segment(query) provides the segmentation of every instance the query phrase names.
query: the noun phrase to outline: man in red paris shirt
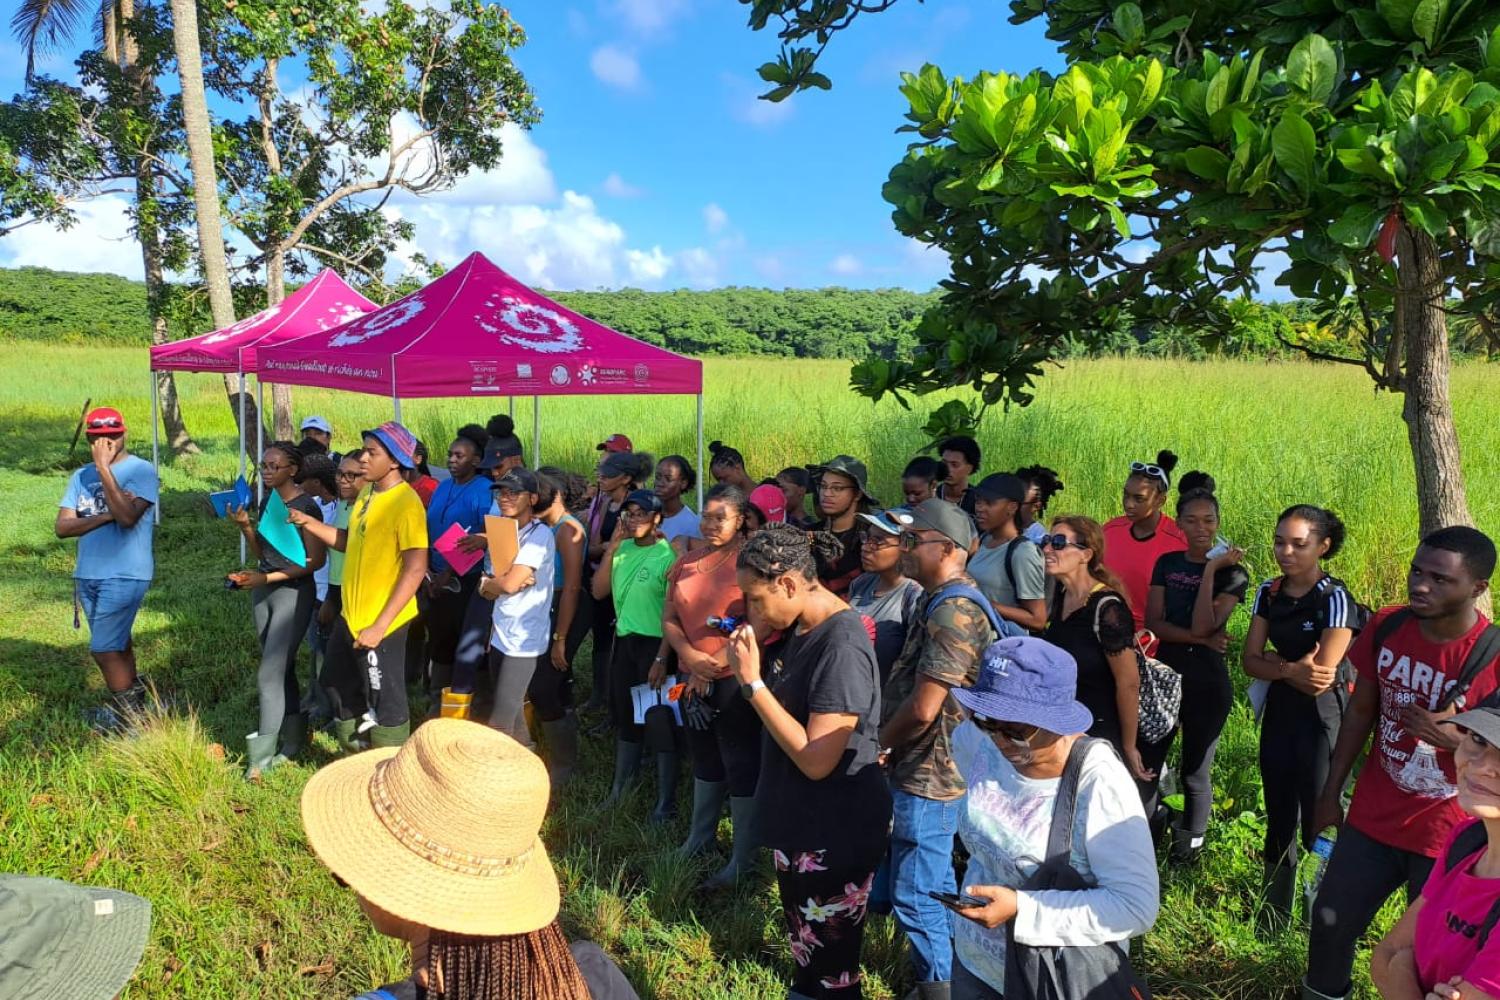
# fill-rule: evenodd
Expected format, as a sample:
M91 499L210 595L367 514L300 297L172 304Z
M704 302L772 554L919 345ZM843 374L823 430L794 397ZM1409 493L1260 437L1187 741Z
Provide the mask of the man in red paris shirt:
M1453 751L1461 735L1436 723L1489 696L1500 685L1489 621L1474 607L1496 566L1494 542L1472 527L1449 527L1429 534L1419 545L1408 572L1408 606L1384 609L1365 626L1347 656L1358 673L1353 696L1344 715L1327 780L1313 816L1316 830L1340 825L1342 790L1368 735L1373 741L1312 910L1304 1000L1345 997L1351 989L1351 972L1357 943L1390 894L1405 884L1409 901L1418 897L1448 832L1465 817L1457 802Z

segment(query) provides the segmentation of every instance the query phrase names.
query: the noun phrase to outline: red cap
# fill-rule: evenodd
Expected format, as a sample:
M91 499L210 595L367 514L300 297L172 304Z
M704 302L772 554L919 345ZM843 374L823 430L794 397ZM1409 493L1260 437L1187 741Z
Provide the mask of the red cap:
M614 453L626 453L633 452L633 446L631 440L623 434L615 433L596 446L596 450Z
M779 487L768 484L764 484L755 488L749 495L749 501L762 515L768 523L784 523L786 519L786 502L785 495Z
M107 407L98 407L91 410L86 416L84 422L85 434L92 436L99 435L122 434L126 432L126 426L122 416L117 409Z

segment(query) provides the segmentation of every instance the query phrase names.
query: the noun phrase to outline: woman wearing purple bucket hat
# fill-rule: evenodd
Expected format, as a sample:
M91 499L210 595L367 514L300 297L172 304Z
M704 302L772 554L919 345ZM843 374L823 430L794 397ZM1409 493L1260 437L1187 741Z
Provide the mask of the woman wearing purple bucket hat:
M955 732L952 755L969 788L958 830L971 855L962 894L987 901L979 906L953 905L957 915L952 995L955 1000L979 1000L1032 995L1037 983L1016 981L1029 967L1006 953L1017 945L1033 948L1118 948L1120 986L1134 981L1124 954L1129 939L1151 928L1159 905L1158 877L1152 841L1134 781L1109 743L1083 736L1093 721L1090 713L1075 697L1076 663L1066 651L1035 637L1003 638L986 650L977 684L951 692L970 716ZM1038 887L1039 868L1058 845L1052 834L1054 807L1065 808L1069 780L1073 790L1071 842L1065 860L1083 888Z

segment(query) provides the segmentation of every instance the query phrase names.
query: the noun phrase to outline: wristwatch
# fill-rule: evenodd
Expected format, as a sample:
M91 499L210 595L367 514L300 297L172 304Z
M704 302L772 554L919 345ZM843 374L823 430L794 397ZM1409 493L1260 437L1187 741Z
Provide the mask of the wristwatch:
M766 686L763 680L757 679L750 683L741 685L740 690L743 697L748 701L752 699L757 691L764 689Z
M554 642L563 640L564 636L560 633L554 632L551 637Z

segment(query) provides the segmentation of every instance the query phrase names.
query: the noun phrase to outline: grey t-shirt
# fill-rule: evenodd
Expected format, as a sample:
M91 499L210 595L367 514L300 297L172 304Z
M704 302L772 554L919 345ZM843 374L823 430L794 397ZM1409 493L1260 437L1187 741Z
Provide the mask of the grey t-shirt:
M882 689L892 666L901 652L917 601L922 592L921 585L908 577L888 592L877 596L876 591L880 581L876 573L864 573L855 579L850 586L848 601L854 610L871 618L876 626L875 649Z
M676 538L684 536L696 539L701 538L700 521L699 515L686 506L675 514L664 518L661 527L662 536L670 542Z
M993 548L989 547L987 538L981 542L978 549L968 562L968 572L978 583L980 589L995 606L1019 607L1019 601L1044 599L1046 595L1046 583L1041 548L1027 538L1019 537ZM1010 573L1006 570L1006 554L1008 549L1012 551ZM1014 588L1011 583L1012 573L1015 581Z

